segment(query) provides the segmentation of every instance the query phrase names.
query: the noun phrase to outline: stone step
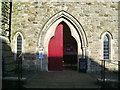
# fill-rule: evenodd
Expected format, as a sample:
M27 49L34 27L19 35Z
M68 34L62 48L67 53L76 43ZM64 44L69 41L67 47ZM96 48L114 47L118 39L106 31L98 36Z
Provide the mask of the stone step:
M18 87L22 88L23 85L26 84L26 78L24 76L23 78L19 80L18 77L4 77L2 81L2 87L3 89L10 88L8 89L13 88L20 88Z
M114 88L118 88L118 85L119 81L115 79L109 79L105 78L104 80L100 78L97 79L97 84L100 85L104 85L105 83L105 87Z

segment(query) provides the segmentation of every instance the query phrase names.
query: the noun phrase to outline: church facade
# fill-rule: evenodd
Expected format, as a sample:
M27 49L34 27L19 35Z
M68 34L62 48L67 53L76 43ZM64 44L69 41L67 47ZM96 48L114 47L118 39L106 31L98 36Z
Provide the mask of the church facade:
M118 69L118 50L119 46L118 27L118 13L119 9L118 6L118 2L88 2L83 1L79 2L20 2L13 2L12 5L11 29L11 47L12 51L14 54L14 60L17 60L18 55L22 54L22 61L23 67L26 71L26 69L32 70L34 67L34 70L45 71L50 71L71 70L75 69L73 70L79 71L80 67L80 61L85 60L83 61L87 63L82 65L83 69L86 65L86 68L87 72L92 72L96 71L96 72L101 70L101 61L104 60L106 61L106 69L112 71L117 71Z

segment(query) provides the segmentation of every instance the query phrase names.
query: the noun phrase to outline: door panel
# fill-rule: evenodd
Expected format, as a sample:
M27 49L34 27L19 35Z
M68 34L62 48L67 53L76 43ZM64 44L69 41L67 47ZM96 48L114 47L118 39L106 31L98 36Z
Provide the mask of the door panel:
M48 50L48 70L63 70L63 25L61 24L60 23L57 27L55 32L55 36L51 38L49 43Z

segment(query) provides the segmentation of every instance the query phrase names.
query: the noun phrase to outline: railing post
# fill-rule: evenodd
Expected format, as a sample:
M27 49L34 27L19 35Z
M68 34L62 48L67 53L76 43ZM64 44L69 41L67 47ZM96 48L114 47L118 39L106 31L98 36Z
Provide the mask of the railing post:
M118 62L118 87L120 90L120 59Z
M21 88L21 84L22 74L22 54L20 54L18 58L18 64L17 62L18 66L18 73L17 71L18 75L18 88Z
M101 88L105 88L105 60L101 60L101 79L102 83Z

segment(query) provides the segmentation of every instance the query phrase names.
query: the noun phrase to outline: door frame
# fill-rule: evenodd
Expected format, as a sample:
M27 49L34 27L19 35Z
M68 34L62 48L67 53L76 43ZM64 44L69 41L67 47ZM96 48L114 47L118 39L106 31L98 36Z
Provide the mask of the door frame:
M38 48L43 48L44 52L45 52L45 56L44 61L45 59L48 63L48 48L49 40L52 39L50 38L54 36L54 31L55 33L56 28L61 21L62 23L62 21L66 23L70 29L71 33L71 36L75 38L75 39L77 43L78 49L77 53L78 51L78 57L76 58L78 58L77 62L78 60L77 66L77 70L79 70L79 60L80 58L84 58L88 56L87 54L87 50L88 44L86 34L83 28L79 22L74 17L68 13L64 11L60 11L60 12L56 14L51 18L50 19L45 25L39 35L40 36L38 42ZM48 64L47 62L46 64Z

